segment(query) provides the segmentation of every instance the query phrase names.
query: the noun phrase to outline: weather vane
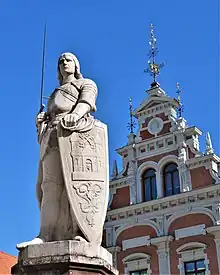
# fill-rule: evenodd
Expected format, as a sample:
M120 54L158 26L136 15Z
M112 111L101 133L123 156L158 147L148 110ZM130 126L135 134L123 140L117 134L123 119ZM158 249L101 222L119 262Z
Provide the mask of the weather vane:
M134 122L132 113L133 111L132 102L132 98L130 98L129 101L129 110L130 122L128 124L128 128L130 131L130 133L134 133L134 129L136 125L135 124L135 120Z
M144 70L144 71L148 73L152 76L153 76L153 83L150 85L153 87L159 84L157 82L156 79L159 74L160 74L160 70L164 65L164 63L159 63L161 64L156 63L156 57L158 53L158 49L156 45L156 38L154 32L154 27L152 23L150 26L150 34L151 38L149 42L149 43L151 47L149 53L148 68Z
M176 92L178 96L177 95L177 99L179 106L177 108L178 117L182 117L182 114L184 110L184 104L183 106L181 102L181 98L180 96L182 92L182 89L181 91L180 86L178 82L177 81L176 87L177 91Z

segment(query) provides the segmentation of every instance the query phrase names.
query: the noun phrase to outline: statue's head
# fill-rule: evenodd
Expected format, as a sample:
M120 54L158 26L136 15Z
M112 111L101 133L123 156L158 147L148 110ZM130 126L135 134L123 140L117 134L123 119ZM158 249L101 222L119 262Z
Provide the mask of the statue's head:
M64 78L72 73L76 79L79 79L83 77L81 73L80 72L80 65L78 60L74 54L66 52L68 53L64 53L59 57L58 64L58 78L61 85L62 83Z

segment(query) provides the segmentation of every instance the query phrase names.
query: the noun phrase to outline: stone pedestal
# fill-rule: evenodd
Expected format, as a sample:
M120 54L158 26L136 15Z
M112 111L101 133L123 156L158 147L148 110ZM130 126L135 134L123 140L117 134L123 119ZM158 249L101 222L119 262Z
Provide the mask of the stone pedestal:
M60 241L58 242L54 242L46 243L35 245L31 245L27 247L19 252L18 263L12 267L11 274L16 275L79 275L83 274L84 275L107 274L118 275L118 271L112 266L112 256L107 250L102 247L88 243L73 241Z

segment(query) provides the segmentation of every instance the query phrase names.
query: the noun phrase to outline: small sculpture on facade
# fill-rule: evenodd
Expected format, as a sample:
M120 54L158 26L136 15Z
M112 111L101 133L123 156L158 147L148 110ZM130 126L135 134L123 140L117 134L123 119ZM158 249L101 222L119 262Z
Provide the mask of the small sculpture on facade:
M190 172L188 168L186 163L187 159L187 146L185 142L186 141L182 141L181 143L181 147L179 149L179 154L178 159L179 165L179 171L181 187L182 192L186 192L191 190L192 186L191 188L190 173Z
M31 241L18 244L16 248L20 249L28 245L61 240L70 240L85 241L101 245L103 227L108 203L108 160L107 137L107 129L106 125L95 119L90 113L96 111L97 86L92 80L83 78L80 69L80 65L76 56L70 53L63 53L58 60L58 75L60 86L56 88L49 98L46 112L42 112L37 115L36 122L38 133L38 140L40 144L40 154L39 169L37 185L37 195L40 211L40 231L39 236Z
M205 151L206 155L208 155L215 153L214 152L212 144L211 137L209 132L207 132L206 135L206 153Z

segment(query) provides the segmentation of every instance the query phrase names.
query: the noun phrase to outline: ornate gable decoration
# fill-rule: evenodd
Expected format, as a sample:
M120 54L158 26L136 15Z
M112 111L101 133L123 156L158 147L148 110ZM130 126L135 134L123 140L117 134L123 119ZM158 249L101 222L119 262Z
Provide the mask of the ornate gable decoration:
M157 87L147 91L148 94L150 94L150 97L149 97L141 103L139 107L134 110L133 115L135 117L139 120L141 116L141 120L145 118L150 117L163 112L168 112L168 110L172 108L175 109L178 107L178 102L176 99L166 96L165 92L159 87Z

